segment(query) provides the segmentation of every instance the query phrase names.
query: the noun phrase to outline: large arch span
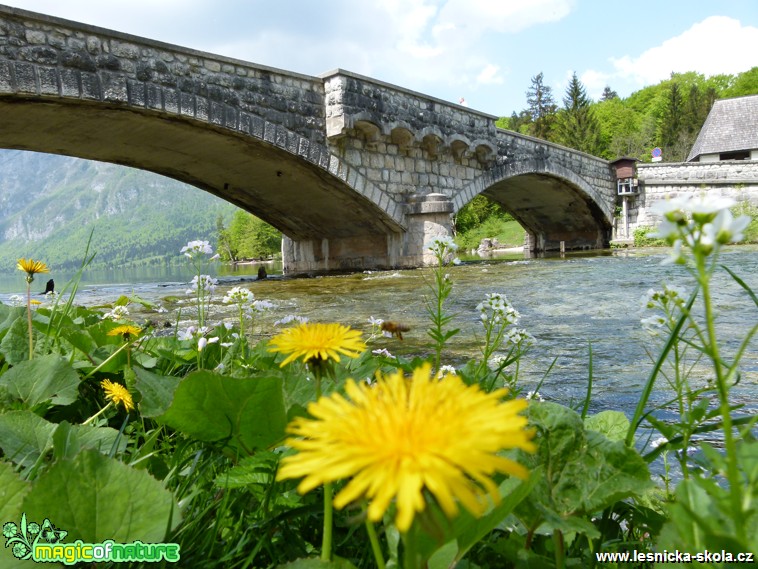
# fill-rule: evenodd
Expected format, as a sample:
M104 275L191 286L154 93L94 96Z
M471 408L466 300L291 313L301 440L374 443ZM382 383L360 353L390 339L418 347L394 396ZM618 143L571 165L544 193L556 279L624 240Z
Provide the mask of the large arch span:
M78 100L0 96L0 147L60 154L118 164L150 171L196 186L251 212L294 239L339 238L365 232L380 234L402 231L401 219L394 219L349 183L359 180L339 173L348 168L333 157L323 160L327 150L279 127L277 134L288 142L289 148L281 148L249 134L231 133L224 127L215 127L182 117L171 117L148 110L110 106ZM311 161L296 152L307 146L315 160Z
M567 246L572 249L593 249L606 247L611 233L613 211L602 208L604 203L596 188L574 172L560 165L544 161L532 162L525 161L517 164L506 164L493 169L477 181L473 187L462 188L454 200L455 214L474 197L481 194L498 203L511 214L527 232L527 247L533 251L555 251Z

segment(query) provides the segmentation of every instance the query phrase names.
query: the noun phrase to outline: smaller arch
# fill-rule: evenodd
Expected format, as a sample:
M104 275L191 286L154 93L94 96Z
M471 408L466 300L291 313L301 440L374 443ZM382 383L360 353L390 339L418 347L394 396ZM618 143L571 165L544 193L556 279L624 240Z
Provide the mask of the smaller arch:
M389 124L390 132L390 139L392 143L397 145L402 148L406 148L412 144L415 138L413 133L409 124L403 121L396 121Z
M371 121L363 120L358 120L353 123L354 129L368 142L374 142L378 141L381 133L380 127Z
M497 148L490 142L483 139L477 139L470 144L474 149L474 154L477 160L483 165L487 165L493 162L497 155Z
M453 135L447 138L447 143L450 148L453 155L456 159L460 159L464 157L465 153L471 148L471 140L462 135Z
M443 141L443 135L439 128L435 126L429 126L420 130L417 134L416 139L422 149L425 150L430 159L435 159L439 156L440 146Z

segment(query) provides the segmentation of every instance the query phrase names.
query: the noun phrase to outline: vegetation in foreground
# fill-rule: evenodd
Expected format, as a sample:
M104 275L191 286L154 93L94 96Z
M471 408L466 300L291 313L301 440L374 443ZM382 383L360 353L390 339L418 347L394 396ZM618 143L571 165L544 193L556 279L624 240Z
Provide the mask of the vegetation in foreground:
M519 324L519 313L502 292L489 293L475 308L480 323L477 330L451 329L446 305L455 291L455 243L445 238L430 244L438 265L429 270L426 296L431 356L408 360L371 346L384 324L372 317L367 334L337 323L312 323L292 314L273 338L252 344L247 339L270 305L243 288L232 288L223 299L236 313L236 324L213 324L215 280L204 272L213 253L207 241L191 241L181 250L197 274L191 287L197 324L166 337L140 328L128 319L128 298L106 310L75 306L76 279L63 296L35 306L29 293L32 281L48 267L34 259L19 259L18 269L26 278L28 295L15 306L0 305L0 520L6 545L0 551L3 566L24 567L41 554L92 564L96 553L104 566L165 567L404 567L589 567L597 565L651 567L655 561L695 560L694 566L727 566L740 555L758 553L758 446L752 434L757 419L732 401L729 391L741 378L740 359L758 329L754 324L734 353L726 353L719 342L710 286L714 271L726 270L758 307L758 298L735 272L718 264L720 246L740 239L750 220L730 214L728 201L705 198L665 201L658 236L672 246L671 261L693 278L690 294L670 286L647 294L650 317L643 321L659 348L631 419L615 409L591 415L592 370L589 362L587 396L577 409L541 400L538 393L521 393L518 363L539 346ZM445 364L447 340L463 332L481 337L481 355L457 369ZM652 389L668 390L679 417L665 423L648 404ZM679 468L681 480L658 485L648 465L658 457ZM718 445L703 441L705 433L720 433Z

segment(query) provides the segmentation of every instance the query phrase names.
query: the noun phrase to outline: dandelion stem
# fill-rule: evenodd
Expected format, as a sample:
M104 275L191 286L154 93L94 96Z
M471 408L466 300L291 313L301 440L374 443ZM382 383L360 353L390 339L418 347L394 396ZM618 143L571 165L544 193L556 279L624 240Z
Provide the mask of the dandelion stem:
M108 409L113 405L113 401L109 401L106 406L105 406L92 416L83 422L82 425L84 425L88 424L101 415Z
M321 561L331 561L332 536L333 522L333 487L331 483L324 483L324 523L322 541Z
M27 307L28 327L29 349L29 360L33 360L33 333L32 322L31 299L31 294L30 289L32 280L29 278L27 278Z
M403 559L404 557L403 569L416 569L418 566L416 537L417 535L415 520L410 526L407 532L402 535L403 539L404 551Z
M366 516L365 525L369 539L376 564L377 569L385 569L385 563L374 524Z

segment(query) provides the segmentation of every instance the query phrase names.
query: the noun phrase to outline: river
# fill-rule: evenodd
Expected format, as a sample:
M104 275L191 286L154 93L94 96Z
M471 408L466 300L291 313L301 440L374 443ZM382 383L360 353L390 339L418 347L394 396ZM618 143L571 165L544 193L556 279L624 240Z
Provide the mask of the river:
M444 363L456 366L477 353L482 329L475 308L488 292L504 292L521 315L520 326L532 334L538 342L523 360L519 379L526 390L538 384L554 360L555 364L539 390L544 398L573 405L583 400L587 386L590 345L593 359L593 411L616 408L631 414L650 371L657 344L641 326L641 299L649 288L661 289L663 282L693 290L692 279L683 267L661 264L667 252L656 250L618 250L540 259L469 259L449 270L454 286L448 309L456 315L452 325L462 330L451 342ZM258 298L274 302L277 307L258 319L257 330L260 335L275 333L273 322L288 314L297 314L315 321L338 321L369 332L369 317L400 321L412 328L402 340L381 337L371 345L400 355L429 353L424 297L427 292L428 270L381 271L312 278L281 278L280 267L267 265L271 279L255 281L258 265L215 268L220 281L216 296L219 301L227 289L239 283L249 287ZM191 304L185 294L192 272L182 266L86 273L76 300L86 306L104 303L132 293L163 305L170 312L146 315L155 320L175 322L178 307L188 316ZM758 321L758 309L740 287L722 270L714 278L719 333L726 343L727 356L733 352L747 330ZM742 380L734 391L736 402L745 404L747 412L757 413L758 341L753 340L742 360ZM752 289L758 291L758 246L728 247L722 254L722 262L736 272ZM19 271L0 278L0 300L7 303L12 293L21 293L25 284ZM229 308L217 303L211 314L211 320L232 316ZM668 399L667 389L657 389L653 399L659 403ZM34 288L43 290L47 275L39 275ZM53 275L60 290L68 275Z

